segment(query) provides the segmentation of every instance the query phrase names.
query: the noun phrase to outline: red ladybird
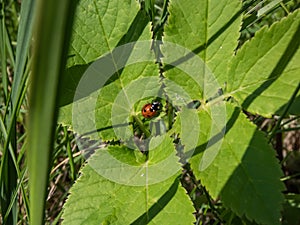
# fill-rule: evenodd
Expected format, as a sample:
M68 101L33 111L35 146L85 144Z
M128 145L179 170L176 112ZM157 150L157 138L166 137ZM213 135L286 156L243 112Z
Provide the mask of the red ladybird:
M143 106L142 111L142 113L143 117L148 118L152 118L158 115L158 114L161 109L161 103L159 102L155 102L151 103L153 104L149 103Z

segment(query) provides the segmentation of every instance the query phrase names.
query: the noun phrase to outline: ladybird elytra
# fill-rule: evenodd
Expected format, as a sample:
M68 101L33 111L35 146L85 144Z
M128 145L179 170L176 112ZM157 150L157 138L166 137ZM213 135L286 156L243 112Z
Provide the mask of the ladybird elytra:
M147 118L151 118L157 115L161 108L161 103L159 102L154 102L152 103L147 103L147 104L143 106L142 111L142 113L143 117Z

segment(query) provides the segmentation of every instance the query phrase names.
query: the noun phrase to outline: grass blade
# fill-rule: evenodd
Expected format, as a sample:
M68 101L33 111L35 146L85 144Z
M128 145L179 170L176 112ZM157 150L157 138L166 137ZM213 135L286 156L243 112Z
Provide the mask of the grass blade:
M34 55L32 75L32 85L30 99L29 126L29 158L28 158L30 178L29 182L30 188L30 224L35 225L43 224L45 202L51 157L53 146L53 141L57 115L57 94L59 83L60 75L64 68L67 54L69 39L71 31L71 25L75 9L76 1L69 0L63 1L53 0L55 1L39 1L37 6L36 31L34 36L35 38Z

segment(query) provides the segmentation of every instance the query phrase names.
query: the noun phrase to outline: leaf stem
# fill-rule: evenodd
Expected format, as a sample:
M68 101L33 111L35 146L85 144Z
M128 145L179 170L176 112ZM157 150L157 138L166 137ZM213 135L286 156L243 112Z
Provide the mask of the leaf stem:
M143 122L142 121L137 115L133 115L133 117L139 127L143 132L145 134L146 138L150 137L151 134L149 130L145 127Z

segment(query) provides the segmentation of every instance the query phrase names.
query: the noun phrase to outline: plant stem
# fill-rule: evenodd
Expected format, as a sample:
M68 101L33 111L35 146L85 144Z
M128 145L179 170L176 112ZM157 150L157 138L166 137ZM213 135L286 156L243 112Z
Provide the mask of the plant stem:
M145 127L143 122L141 120L137 115L133 115L134 120L135 120L139 127L143 132L145 134L146 138L150 137L151 135L150 131Z

